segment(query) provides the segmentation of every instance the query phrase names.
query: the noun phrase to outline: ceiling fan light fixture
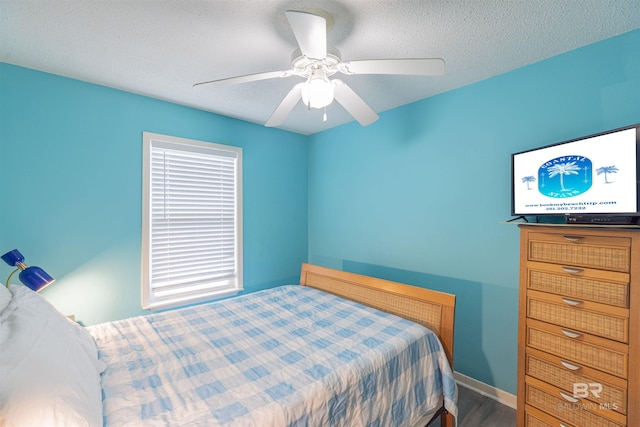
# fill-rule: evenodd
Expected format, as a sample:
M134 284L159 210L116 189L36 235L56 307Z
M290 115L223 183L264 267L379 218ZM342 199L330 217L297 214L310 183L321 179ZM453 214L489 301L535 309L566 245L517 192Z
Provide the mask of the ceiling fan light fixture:
M325 107L332 103L334 98L334 85L324 74L321 70L315 70L308 80L302 87L301 95L303 101L308 107L320 109Z

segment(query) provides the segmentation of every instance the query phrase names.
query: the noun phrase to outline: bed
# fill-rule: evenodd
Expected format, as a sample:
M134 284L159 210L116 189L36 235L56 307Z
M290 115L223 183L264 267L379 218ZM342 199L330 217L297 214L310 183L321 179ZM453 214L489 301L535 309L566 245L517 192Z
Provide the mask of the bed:
M0 293L0 390L0 426L46 425L111 426L381 426L422 426L438 415L442 426L454 426L457 409L457 391L452 373L455 296L322 267L303 264L299 285L282 286L227 300L83 328L61 316L38 295L25 288L12 287L10 295Z

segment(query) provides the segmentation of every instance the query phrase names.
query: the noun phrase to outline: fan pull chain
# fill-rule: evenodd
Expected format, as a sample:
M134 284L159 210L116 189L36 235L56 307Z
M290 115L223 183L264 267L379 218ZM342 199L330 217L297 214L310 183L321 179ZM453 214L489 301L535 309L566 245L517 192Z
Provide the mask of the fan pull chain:
M323 122L326 122L327 120L326 106L325 108L324 106L323 118Z

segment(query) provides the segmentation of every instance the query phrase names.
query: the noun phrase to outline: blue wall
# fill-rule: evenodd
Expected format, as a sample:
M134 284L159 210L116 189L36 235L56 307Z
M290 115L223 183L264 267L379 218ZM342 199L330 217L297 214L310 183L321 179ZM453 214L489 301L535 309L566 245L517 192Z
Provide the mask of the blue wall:
M455 345L455 370L514 394L516 387L518 256L518 228L499 223L510 218L510 153L640 121L640 31L635 31L472 85L382 113L379 121L364 128L355 123L305 137L110 89L0 63L0 250L21 249L29 262L40 265L58 278L58 283L43 292L62 312L74 313L87 324L140 314L141 143L142 130L244 147L244 210L245 288L250 291L297 280L300 263L308 257L310 262L451 292L458 296ZM0 274L9 275L9 267L0 265Z
M18 248L25 255L27 263L41 266L58 280L42 294L64 313L73 314L86 325L142 314L140 295L142 152L142 132L146 131L243 147L243 185L244 283L246 293L284 283L297 283L301 264L307 257L307 149L305 137L137 95L5 64L0 64L0 252ZM11 269L2 263L0 281L4 282Z
M516 390L519 242L518 227L500 223L510 218L510 153L640 122L640 31L635 31L522 68L506 74L383 113L377 122L365 128L350 124L311 136L309 140L309 262L443 290L457 294L455 349L455 370L514 394Z

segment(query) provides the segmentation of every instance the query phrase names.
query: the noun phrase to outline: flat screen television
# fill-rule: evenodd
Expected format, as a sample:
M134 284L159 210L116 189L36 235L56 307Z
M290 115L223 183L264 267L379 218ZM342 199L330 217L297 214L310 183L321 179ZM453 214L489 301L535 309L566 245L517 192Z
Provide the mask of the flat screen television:
M640 216L640 124L634 125L513 154L512 159L512 215L517 217L540 216L564 217L565 221L571 223L637 223Z

